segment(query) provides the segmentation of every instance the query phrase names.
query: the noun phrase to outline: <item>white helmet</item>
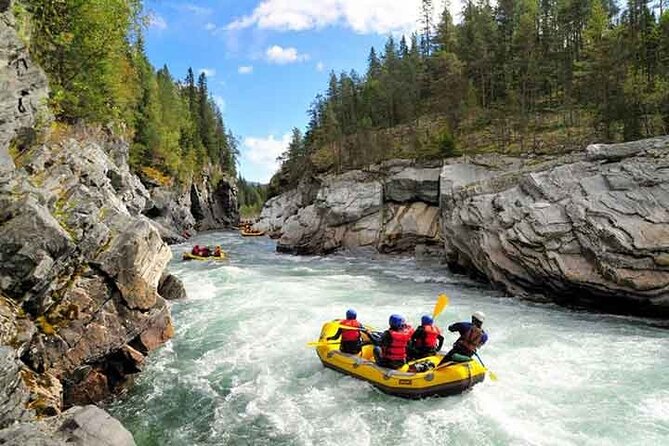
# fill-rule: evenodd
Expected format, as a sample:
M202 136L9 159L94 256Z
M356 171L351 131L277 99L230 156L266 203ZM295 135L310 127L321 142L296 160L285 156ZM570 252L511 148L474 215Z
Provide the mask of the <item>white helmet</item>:
M485 315L484 313L480 311L477 311L472 314L472 318L477 320L481 322L482 324L485 320Z

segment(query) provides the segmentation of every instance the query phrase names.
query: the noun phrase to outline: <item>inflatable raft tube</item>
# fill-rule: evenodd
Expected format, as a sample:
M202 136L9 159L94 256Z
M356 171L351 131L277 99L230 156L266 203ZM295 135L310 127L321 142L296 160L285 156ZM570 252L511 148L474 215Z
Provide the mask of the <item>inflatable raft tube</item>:
M486 370L479 362L472 360L464 362L451 362L438 366L444 355L440 354L426 358L420 359L421 363L430 362L433 368L423 372L412 372L407 365L397 370L390 369L378 366L373 359L373 345L364 345L360 356L340 352L338 342L324 342L315 348L323 366L368 382L383 392L388 394L405 398L416 399L430 397L455 395L463 392L484 380ZM335 334L339 326L338 322L328 322L323 325L320 340L323 341Z
M249 232L242 230L240 232L242 236L247 237L263 236L266 234L263 232Z
M192 253L188 252L184 252L182 256L182 260L186 261L193 260L204 261L215 260L217 261L226 260L227 257L225 253L226 252L222 252L221 256L214 256L204 257L193 255Z

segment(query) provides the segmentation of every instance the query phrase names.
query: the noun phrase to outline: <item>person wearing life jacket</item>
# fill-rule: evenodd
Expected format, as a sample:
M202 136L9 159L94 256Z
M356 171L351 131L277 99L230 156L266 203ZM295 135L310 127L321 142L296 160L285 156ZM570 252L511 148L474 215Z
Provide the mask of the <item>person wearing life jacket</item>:
M413 333L413 329L408 325L403 317L394 313L389 319L390 328L382 334L379 344L374 349L374 355L376 362L379 366L394 369L400 368L406 363L407 357L407 347Z
M421 321L421 325L414 332L411 338L411 346L409 350L410 358L413 359L418 359L433 355L443 347L444 338L439 328L434 323L432 318L428 315L423 315Z
M340 327L334 335L327 338L327 341L332 341L341 338L340 349L342 352L356 355L360 353L362 345L361 331L364 331L364 327L357 319L357 312L353 309L348 309L346 312L346 319L340 320ZM344 327L352 327L349 329Z
M192 249L191 254L196 256L200 256L200 249L199 245L195 245Z
M454 354L458 354L464 356L470 357L474 355L479 347L486 343L488 339L487 333L482 329L482 325L485 319L485 315L482 311L477 311L472 314L472 323L466 322L455 323L448 327L448 330L452 332L458 332L460 336L457 341L453 344L453 348L446 354L440 363L444 363L452 360Z
M200 250L200 256L203 257L210 257L211 255L211 249L208 247L210 246L202 246Z
M220 244L215 247L214 254L212 254L216 257L220 257L222 256L222 252Z

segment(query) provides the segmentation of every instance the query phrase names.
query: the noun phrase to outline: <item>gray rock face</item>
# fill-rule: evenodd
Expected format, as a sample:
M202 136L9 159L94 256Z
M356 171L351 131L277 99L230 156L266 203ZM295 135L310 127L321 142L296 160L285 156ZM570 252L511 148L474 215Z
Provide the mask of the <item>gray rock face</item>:
M233 226L237 224L239 220L239 214L237 202L237 191L233 181L225 178L221 180L212 188L208 179L206 177L203 182L199 184L193 183L190 190L191 212L196 221L196 226L198 230L207 230L218 229Z
M518 296L545 295L560 303L584 305L609 311L669 318L669 136L622 144L589 146L584 152L554 157L529 157L479 156L466 160L453 160L439 169L432 167L418 168L407 162L389 163L337 176L322 177L314 199L306 200L299 188L268 201L257 227L281 235L277 247L279 251L302 254L325 253L344 248L370 247L383 252L417 252L446 261L451 267L485 278Z
M302 183L297 189L269 200L262 212L260 221L254 227L280 236L277 246L278 251L305 254L330 252L341 249L371 248L383 252L413 252L417 244L439 244L439 208L428 203L438 201L440 168L418 168L407 162L395 162L371 167L368 171L353 171L337 176L329 175L320 178L309 186Z
M285 222L291 217L297 214L299 209L311 205L315 200L320 188L320 183L309 180L300 183L296 189L292 190L268 200L262 209L260 219L254 226L255 229L266 232L273 238L280 238L282 234L282 228Z
M74 444L84 446L136 446L133 437L120 423L103 410L93 406L73 408L59 416L47 420L16 425L0 431L0 444L11 446L65 446Z
M21 156L23 169L0 173L0 291L26 312L15 342L9 342L20 351L22 380L30 391L30 408L42 415L56 415L63 406L99 401L122 387L125 377L138 371L144 355L170 338L173 332L168 307L157 291L158 282L171 254L150 221L141 214L150 199L147 191L123 164L128 147L106 138L94 143L93 136L83 135L83 142L72 139L32 148Z
M25 46L19 38L15 30L15 20L11 12L11 2L5 1L0 10L0 172L14 169L14 163L8 151L10 144L13 140L15 145L19 149L33 138L34 132L33 127L38 118L46 122L48 118L48 114L43 104L48 96L47 78L43 72L31 59Z
M439 205L439 181L441 172L441 168L422 168L408 167L393 175L385 181L384 188L384 200L399 203L404 203L420 201L433 205Z
M30 396L30 391L24 384L21 378L20 373L21 364L16 356L16 352L13 348L5 346L0 346L0 429L8 426L17 421L28 421L35 415L26 409Z
M187 295L183 282L177 277L169 273L163 272L158 287L158 292L160 296L167 300L176 300L185 299Z
M493 170L467 165L452 165L443 167L441 196L442 228L448 259L452 266L477 271L514 294L538 293L547 294L560 302L594 306L610 311L669 317L669 268L663 260L669 257L669 137L623 144L589 146L584 156L523 166L520 170Z

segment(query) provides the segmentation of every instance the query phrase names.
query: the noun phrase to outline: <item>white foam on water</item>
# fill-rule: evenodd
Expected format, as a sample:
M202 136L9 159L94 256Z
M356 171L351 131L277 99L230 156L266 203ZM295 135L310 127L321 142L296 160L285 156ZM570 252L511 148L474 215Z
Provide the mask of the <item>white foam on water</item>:
M176 337L149 358L149 364L127 397L110 408L134 433L139 445L226 445L249 444L374 446L392 444L574 445L669 444L668 332L653 328L638 320L572 312L555 306L537 305L497 297L498 293L468 284L459 277L416 267L411 260L363 259L349 256L299 257L276 255L270 242L243 240L235 234L207 234L202 243L221 242L231 255L228 263L172 261L172 272L183 279L190 298L173 304ZM416 325L422 314L430 313L438 293L445 292L452 298L438 322L444 328L451 322L468 319L474 309L486 312L490 341L481 351L481 357L499 378L497 382L486 381L460 396L410 402L383 394L366 383L324 368L306 342L317 339L323 321L342 317L346 308L355 307L362 322L383 330L391 313L402 313ZM446 332L446 349L458 336Z

